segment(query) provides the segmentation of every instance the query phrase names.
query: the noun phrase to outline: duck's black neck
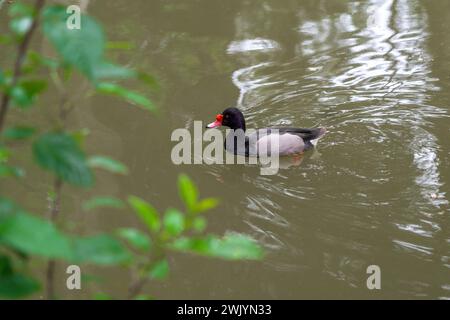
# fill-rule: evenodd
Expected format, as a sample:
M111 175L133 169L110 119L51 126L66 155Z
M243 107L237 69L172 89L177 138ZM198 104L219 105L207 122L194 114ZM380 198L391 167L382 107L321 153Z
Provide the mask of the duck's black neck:
M242 119L240 119L233 124L233 126L229 127L234 130L241 129L245 132L246 130L246 126L245 121L242 117Z

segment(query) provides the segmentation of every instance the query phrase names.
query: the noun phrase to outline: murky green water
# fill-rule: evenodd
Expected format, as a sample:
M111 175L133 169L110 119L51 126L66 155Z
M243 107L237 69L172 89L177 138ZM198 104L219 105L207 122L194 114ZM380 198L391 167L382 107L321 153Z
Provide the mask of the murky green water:
M131 168L128 178L99 174L96 189L87 192L66 188L63 207L65 215L76 222L76 229L85 233L138 224L133 214L108 210L95 214L82 213L81 202L92 195L113 194L119 196L134 194L150 200L159 208L181 204L177 201L175 182L179 172L186 172L197 182L203 195L221 197L222 205L210 214L210 230L219 233L234 230L251 234L267 247L268 255L265 261L232 263L181 255L171 258L172 275L167 282L146 288L160 298L265 298L269 299L330 298L450 298L450 223L449 219L450 147L450 1L278 1L128 1L91 1L88 11L102 21L110 39L136 43L134 50L114 51L115 59L151 71L159 77L163 88L157 98L161 111L157 118L114 99L95 97L81 101L71 120L71 127L87 126L92 132L87 145L91 152L116 156ZM214 116L228 106L237 106L246 114L248 128L273 125L306 126L321 124L330 130L320 143L318 151L305 154L300 165L288 165L275 176L261 176L256 166L194 165L174 166L170 158L172 129L191 128L194 120L212 121ZM45 211L49 177L41 174L27 184L13 187L17 198L25 200L29 208L37 212ZM123 293L129 280L122 270L111 269L101 272L114 282L93 282L89 292L108 291ZM366 286L366 267L379 264L382 274L382 289L370 291ZM61 289L66 298L88 296L88 290L76 294L66 291L62 280ZM40 103L54 103L55 99L50 93ZM33 114L42 123L48 115ZM36 46L48 50L37 41ZM82 90L74 87L74 95Z

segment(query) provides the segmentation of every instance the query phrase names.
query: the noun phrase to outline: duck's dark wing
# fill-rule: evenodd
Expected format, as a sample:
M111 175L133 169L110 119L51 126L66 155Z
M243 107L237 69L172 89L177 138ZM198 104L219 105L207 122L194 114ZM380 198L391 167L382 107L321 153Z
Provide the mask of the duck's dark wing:
M317 139L321 137L326 133L326 129L322 127L314 128L301 128L281 127L272 127L266 129L269 130L274 129L278 130L280 135L284 133L294 134L300 136L304 141L308 141Z

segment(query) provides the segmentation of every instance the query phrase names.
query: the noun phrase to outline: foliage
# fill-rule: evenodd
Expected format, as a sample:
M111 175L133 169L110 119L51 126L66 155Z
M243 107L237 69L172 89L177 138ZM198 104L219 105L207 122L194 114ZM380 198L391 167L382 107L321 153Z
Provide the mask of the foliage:
M256 241L248 236L236 233L229 233L222 237L203 233L207 222L201 215L219 203L216 199L210 198L199 200L196 185L185 175L180 175L178 181L180 197L183 201L187 209L183 212L173 208L168 208L162 215L148 203L138 197L130 196L129 201L137 216L143 221L147 228L147 235L136 229L117 230L135 252L133 260L141 271L140 273L152 279L164 279L168 274L170 269L167 258L168 252L175 251L196 254L209 257L216 257L231 260L254 260L263 258L263 251ZM156 257L149 255L152 251L158 253ZM200 203L209 203L203 208Z
M146 84L153 90L159 88L154 77L143 72L117 65L106 59L107 40L100 25L93 17L82 14L82 29L69 30L66 26L67 13L65 7L54 5L39 6L39 0L33 6L17 0L9 6L9 34L2 35L1 44L17 47L18 53L12 70L0 69L0 178L24 178L25 170L13 164L14 147L19 144L28 148L36 165L33 170L40 168L51 175L54 187L49 193L51 217L43 218L43 213L36 215L23 208L26 203L18 204L4 195L0 195L0 297L11 298L22 298L52 286L53 276L47 277L47 283L43 284L32 276L28 267L30 259L41 259L49 264L61 262L107 266L116 265L124 266L131 272L136 269L136 282L130 285L129 298L146 299L150 296L139 293L144 280L163 280L169 275L170 267L168 257L174 251L232 260L241 259L260 259L263 253L259 245L252 239L244 235L229 233L222 237L205 233L207 221L203 214L219 205L216 198L200 199L197 187L186 175L180 175L178 182L179 195L185 206L184 210L169 208L162 213L142 198L131 195L124 200L107 195L93 197L83 202L82 207L85 211L92 211L99 208L121 210L130 208L143 223L143 230L129 227L118 228L111 234L105 233L86 235L71 234L59 226L62 197L62 185L68 184L82 189L94 186L96 169L101 169L114 174L127 175L129 171L125 164L104 155L87 155L84 149L84 140L89 131L86 127L76 131L68 131L64 120L75 106L68 102L68 89L77 73L85 78L93 92L120 98L147 111L152 111L156 109L151 99L118 83L125 79L134 79ZM40 95L50 88L56 88L62 102L58 107L58 121L49 127L38 127L31 123L15 123L3 128L9 106L26 111L38 104ZM54 49L53 55L45 55L31 50L28 45L32 35L39 31ZM110 295L100 292L95 299L110 299ZM39 106L46 109L45 114L53 112L51 106ZM54 293L49 292L47 298L54 298Z
M66 133L50 132L40 136L33 144L33 153L36 163L38 164L43 168L54 172L58 177L67 182L77 186L91 186L93 183L93 175L87 164L85 155L76 142L73 137L72 137Z

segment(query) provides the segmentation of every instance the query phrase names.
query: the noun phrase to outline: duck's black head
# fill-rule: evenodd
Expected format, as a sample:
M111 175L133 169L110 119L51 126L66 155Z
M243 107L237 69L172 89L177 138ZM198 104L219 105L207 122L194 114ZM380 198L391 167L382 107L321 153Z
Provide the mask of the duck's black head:
M243 115L241 111L234 107L233 107L225 109L220 115L219 113L216 117L216 121L206 126L209 128L214 128L220 126L226 126L230 128L235 130L238 129L246 130L245 120Z

